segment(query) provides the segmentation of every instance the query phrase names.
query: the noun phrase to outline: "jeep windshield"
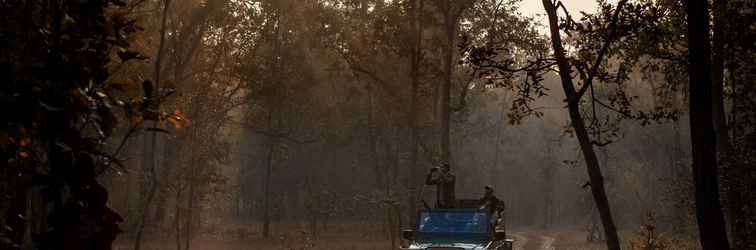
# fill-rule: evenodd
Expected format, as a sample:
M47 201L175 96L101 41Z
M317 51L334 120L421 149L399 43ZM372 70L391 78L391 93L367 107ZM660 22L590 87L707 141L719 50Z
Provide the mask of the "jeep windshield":
M443 210L428 210L420 212L418 217L417 232L418 239L424 241L446 240L453 239L467 241L473 241L477 242L490 238L490 224L488 214L484 211L472 209L445 209Z

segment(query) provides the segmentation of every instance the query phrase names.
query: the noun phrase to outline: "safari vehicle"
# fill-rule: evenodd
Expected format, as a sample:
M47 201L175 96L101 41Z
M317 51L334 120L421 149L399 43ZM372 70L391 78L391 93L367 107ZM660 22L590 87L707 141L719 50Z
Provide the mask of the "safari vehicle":
M418 211L417 221L415 229L402 230L402 237L410 243L405 245L400 249L415 250L419 249L430 250L512 250L513 240L506 239L506 232L503 227L503 221L496 229L491 222L491 215L485 210L473 208L455 208L451 209L427 209Z

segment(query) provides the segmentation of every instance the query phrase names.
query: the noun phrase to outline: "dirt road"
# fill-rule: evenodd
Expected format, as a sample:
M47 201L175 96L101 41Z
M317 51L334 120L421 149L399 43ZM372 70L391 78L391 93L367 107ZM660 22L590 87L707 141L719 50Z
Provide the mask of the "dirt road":
M555 239L552 235L532 232L515 232L510 235L515 239L514 250L554 250L553 244Z

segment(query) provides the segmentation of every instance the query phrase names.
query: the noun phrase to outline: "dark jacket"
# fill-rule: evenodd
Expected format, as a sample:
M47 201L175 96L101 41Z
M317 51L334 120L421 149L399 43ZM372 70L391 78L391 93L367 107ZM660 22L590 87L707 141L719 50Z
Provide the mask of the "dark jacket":
M486 209L492 214L503 211L505 208L504 202L499 199L492 193L486 193L480 200L481 207Z
M454 207L455 201L455 176L451 172L443 173L439 173L434 179L432 172L426 176L426 185L437 185L437 208L450 208Z

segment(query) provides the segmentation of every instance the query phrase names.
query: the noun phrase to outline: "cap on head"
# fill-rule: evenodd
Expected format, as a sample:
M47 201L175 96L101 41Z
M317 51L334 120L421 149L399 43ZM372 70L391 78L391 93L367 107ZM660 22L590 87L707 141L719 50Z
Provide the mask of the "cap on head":
M486 191L493 192L493 187L490 185L486 185L484 188Z

